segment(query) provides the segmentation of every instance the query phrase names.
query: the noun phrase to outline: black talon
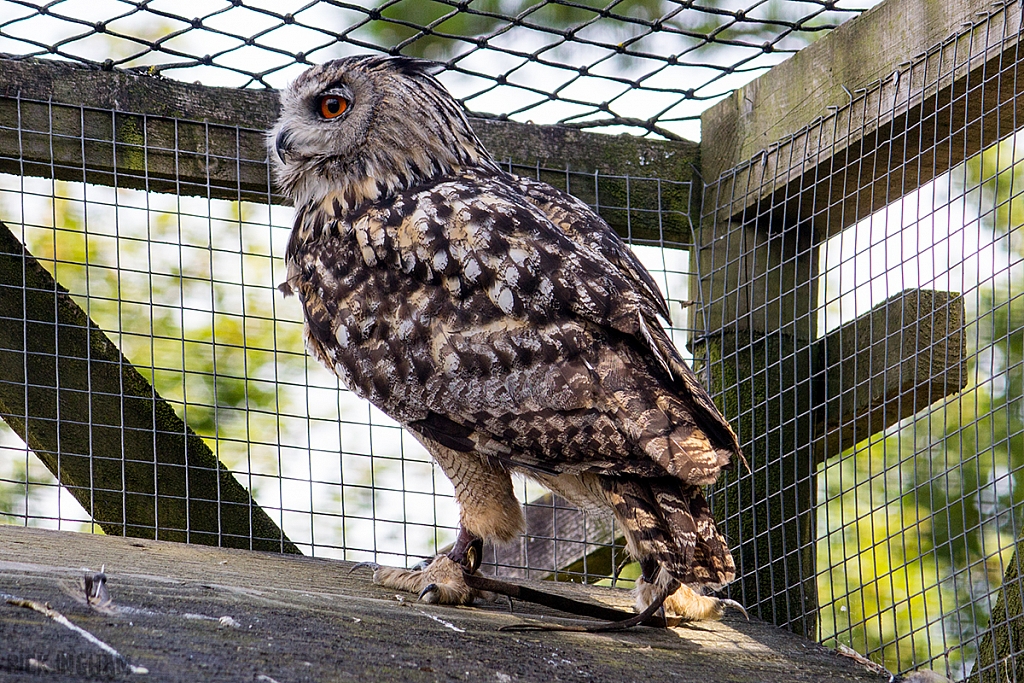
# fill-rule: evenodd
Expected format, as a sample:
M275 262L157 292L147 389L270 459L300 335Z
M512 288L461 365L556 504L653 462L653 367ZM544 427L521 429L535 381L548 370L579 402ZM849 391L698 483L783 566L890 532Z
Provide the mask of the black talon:
M418 600L423 600L424 596L430 593L434 593L438 591L437 585L434 583L430 583L421 590L418 596ZM427 603L433 604L437 602L436 598L433 600L426 600Z
M459 534L454 545L448 554L448 558L460 565L468 572L474 574L480 566L482 559L483 540L460 527Z
M729 599L720 599L720 603L724 606L729 607L736 609L742 613L748 622L750 619L749 615L746 610L739 602Z
M362 562L356 564L350 568L349 575L358 569L369 567L375 571L380 568L380 565L374 562Z
M471 573L476 573L482 562L483 540L478 538L473 541L469 546L466 551L464 566L468 568Z

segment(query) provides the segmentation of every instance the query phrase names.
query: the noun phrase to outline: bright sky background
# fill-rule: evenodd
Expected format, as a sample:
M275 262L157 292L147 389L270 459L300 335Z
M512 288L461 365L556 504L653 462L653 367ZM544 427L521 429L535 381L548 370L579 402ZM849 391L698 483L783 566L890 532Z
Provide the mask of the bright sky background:
M458 64L458 68L478 75L448 71L440 79L474 111L510 115L527 105L541 103L513 117L547 124L591 109L594 104L609 101L618 114L642 119L698 116L717 97L743 84L823 32L788 34L784 22L822 13L822 3L797 0L718 0L717 7L728 12L742 9L750 20L782 18L767 34L781 37L767 53L758 48L706 43L665 31L653 33L630 46L637 53L679 56L677 66L656 59L622 58L615 54L614 45L645 33L644 27L600 20L576 32L577 40L567 42L552 33L520 26L488 38L488 49L475 50ZM266 73L263 82L279 89L305 68L293 60L294 53L303 52L312 63L368 50L364 46L336 43L337 34L372 45L390 45L388 38L361 26L367 13L326 3L308 3L301 0L251 0L236 8L225 0L148 0L144 12L132 12L136 5L118 0L67 0L47 4L47 15L39 14L35 3L0 0L0 52L15 54L35 53L59 42L61 55L101 62L109 58L118 62L140 52L142 45L111 34L136 36L151 41L162 39L163 53L146 53L126 66L168 65L213 54L215 65L166 70L167 77L219 86L253 86L251 77L239 72ZM700 34L711 29L704 21L724 25L730 18L695 8L687 10L668 0L662 4L667 20ZM667 129L691 139L699 139L699 126L694 120L664 124ZM874 6L879 0L838 0L837 5L847 11ZM831 12L814 19L819 23L836 23L852 18L853 13ZM524 11L527 3L503 0L501 10L512 14ZM561 100L548 101L545 94L557 90L561 98L590 103L591 108ZM641 90L605 77L625 77L643 84ZM526 19L544 25L546 10L542 7ZM543 48L543 64L521 56ZM680 91L691 88L698 99L681 101ZM507 83L493 88L496 75L507 75ZM292 12L296 21L285 25L279 17ZM590 67L585 77L571 71L578 66ZM104 33L96 32L97 21L104 21ZM201 28L193 28L192 18L201 18ZM457 52L466 53L470 46L460 43ZM371 7L379 3L359 2L354 6ZM253 37L253 44L245 44L243 37Z

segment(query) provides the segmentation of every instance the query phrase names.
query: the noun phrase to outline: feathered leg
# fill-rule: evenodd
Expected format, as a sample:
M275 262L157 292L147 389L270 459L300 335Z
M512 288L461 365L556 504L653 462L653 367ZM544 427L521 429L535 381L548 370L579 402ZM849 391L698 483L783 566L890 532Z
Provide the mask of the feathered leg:
M505 543L515 537L525 525L520 505L514 494L509 471L483 458L467 453L457 453L433 441L421 439L454 486L456 500L459 504L461 525L455 545L448 553L439 554L428 563L420 563L410 569L374 565L374 582L393 589L417 593L420 599L429 603L468 605L479 597L487 599L492 595L469 588L463 579L463 572L476 573L482 559L482 537Z
M656 600L664 590L674 584L678 587L665 600L663 604L666 613L690 621L715 620L722 618L726 606L736 607L746 614L745 610L735 602L705 595L698 589L682 584L655 562L654 572L649 576L646 571L637 581L634 591L635 603L637 612L641 612Z

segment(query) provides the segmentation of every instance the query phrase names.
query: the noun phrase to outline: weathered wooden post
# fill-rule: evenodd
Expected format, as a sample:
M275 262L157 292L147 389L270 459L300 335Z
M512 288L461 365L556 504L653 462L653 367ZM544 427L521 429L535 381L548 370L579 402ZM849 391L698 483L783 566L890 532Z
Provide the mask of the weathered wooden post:
M733 594L761 616L815 637L813 479L817 464L964 386L963 300L955 293L908 289L818 340L817 245L900 199L1019 127L1020 61L1016 53L1021 17L1017 2L990 8L979 3L926 3L894 0L882 3L730 95L702 115L701 169L708 184L699 232L696 286L704 307L700 313L706 334L694 342L695 355L704 360L711 386L744 442L753 471L730 474L716 494L715 505L744 575ZM999 35L998 50L988 41Z
M694 341L694 357L702 358L715 399L740 436L751 471L736 467L722 478L715 490L713 504L722 529L733 548L741 581L730 589L731 595L760 617L814 638L816 634L817 601L814 572L815 538L813 520L815 500L813 440L821 361L816 345L818 252L811 232L796 225L747 221L716 221L713 211L699 228L697 272L707 334ZM704 201L716 202L716 185L711 185Z

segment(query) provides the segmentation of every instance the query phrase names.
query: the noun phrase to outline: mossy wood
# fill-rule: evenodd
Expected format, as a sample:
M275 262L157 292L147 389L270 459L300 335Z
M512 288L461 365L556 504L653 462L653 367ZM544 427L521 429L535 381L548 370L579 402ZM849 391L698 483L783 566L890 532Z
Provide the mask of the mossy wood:
M1018 60L1021 18L1021 3L974 0L888 0L846 23L754 81L738 89L702 115L702 173L706 181L721 181L720 196L727 200L713 206L718 220L753 220L776 227L799 216L813 223L820 237L831 236L893 202L1013 132L1024 116L1024 62Z
M0 172L232 200L284 203L272 186L266 157L265 134L279 115L277 92L211 87L168 80L136 71L101 71L63 62L0 59L0 164ZM639 239L690 243L690 215L700 194L689 192L699 150L697 143L649 140L626 135L609 136L556 126L543 126L477 118L471 122L496 159L522 165L521 173L533 167L593 175L589 183L579 181L573 189L584 199L596 202L603 217L623 236ZM543 179L565 188L566 173L547 173Z
M701 172L706 181L694 286L702 302L705 336L694 341L695 356L704 359L714 395L746 445L752 473L734 470L720 481L712 500L724 532L734 545L741 578L730 593L760 616L803 633L815 635L814 470L828 444L837 447L853 435L884 426L962 387L962 303L949 293L909 292L864 316L824 342L817 339L819 242L893 201L1014 130L1015 96L1024 81L1016 78L1016 48L1019 8L974 1L890 0L847 23L708 110L702 117ZM890 326L876 324L894 312L915 317L903 320L900 348L889 349L883 335ZM955 302L948 307L915 305L925 300ZM892 362L909 373L885 373L885 366ZM947 330L952 337L940 347L936 337ZM894 395L915 396L914 400L892 401ZM888 402L881 411L874 401Z
M107 534L296 553L297 549L204 443L181 419L68 294L26 250L5 224L0 223L0 414Z
M963 389L967 385L965 309L962 296L956 293L929 290L909 289L889 297L866 314L830 332L818 343L816 352L823 356L824 400L816 403L816 461L821 462L890 427L930 405Z
M812 346L816 337L817 253L809 231L789 230L770 233L752 225L709 223L700 231L699 280L694 283L702 295L709 333L694 342L694 356L703 360L716 401L740 438L751 472L736 464L714 487L711 502L723 534L731 542L739 580L727 590L753 614L807 636L816 637L817 602L814 567L814 503L816 487L813 480L814 388L811 379L819 369Z
M1024 537L1017 542L1014 554L1003 577L1002 588L991 612L989 630L981 637L977 658L967 683L1001 683L1024 680L1024 658L1021 654L1024 644L1024 602L1021 597L1024 592L1024 576L1021 571L1020 562L1024 555Z

